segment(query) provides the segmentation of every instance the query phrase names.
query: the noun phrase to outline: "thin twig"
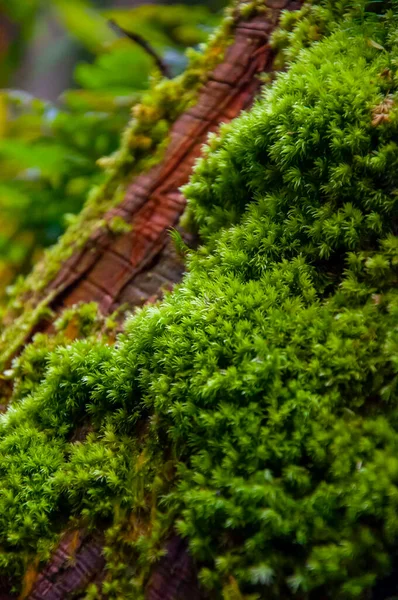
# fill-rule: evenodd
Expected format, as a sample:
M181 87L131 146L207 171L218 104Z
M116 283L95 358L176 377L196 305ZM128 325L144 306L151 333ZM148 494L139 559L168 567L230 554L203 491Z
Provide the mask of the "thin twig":
M109 20L109 25L118 33L124 35L136 43L140 46L154 59L157 66L160 71L164 77L171 78L171 74L168 66L164 63L162 59L149 43L141 36L139 34L127 31L120 26L113 20Z

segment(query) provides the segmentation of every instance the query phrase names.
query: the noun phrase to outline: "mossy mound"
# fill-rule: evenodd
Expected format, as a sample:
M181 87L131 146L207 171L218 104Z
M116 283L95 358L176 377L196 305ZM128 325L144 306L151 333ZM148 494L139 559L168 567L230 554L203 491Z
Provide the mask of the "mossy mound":
M141 597L147 571L161 553L163 541L174 523L200 566L200 581L213 598L369 598L374 584L392 571L398 548L398 299L397 280L398 154L397 67L398 51L394 10L378 14L361 13L300 54L288 73L280 76L252 111L225 128L220 138L213 139L185 192L206 244L189 258L189 275L160 305L143 309L130 320L114 348L95 340L80 341L49 353L46 375L27 397L16 400L0 423L0 567L19 576L36 552L44 559L59 530L73 517L92 527L100 521L107 530L109 575L103 589L106 597ZM84 442L74 442L73 431L90 420L92 431Z

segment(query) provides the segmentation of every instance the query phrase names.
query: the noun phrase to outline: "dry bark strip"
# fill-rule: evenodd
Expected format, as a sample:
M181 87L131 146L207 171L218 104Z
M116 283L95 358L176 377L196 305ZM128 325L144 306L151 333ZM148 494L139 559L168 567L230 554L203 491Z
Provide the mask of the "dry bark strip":
M46 292L57 292L51 307L57 314L64 308L79 302L97 301L103 314L108 314L124 303L137 306L160 297L165 287L171 287L182 278L184 266L170 247L168 230L177 225L186 203L178 188L187 182L209 132L216 131L221 123L230 121L251 104L260 87L259 73L273 71L273 54L269 45L269 37L277 24L281 9L296 10L301 6L301 0L267 0L267 11L248 20L237 24L233 44L228 48L224 61L217 66L200 92L196 105L184 113L174 124L171 131L171 139L163 161L148 172L138 177L131 183L121 204L107 213L106 220L119 215L132 225L132 232L116 236L102 229L94 233L84 247L64 263L55 279L49 285ZM29 595L25 596L31 600L62 600L74 597L90 582L100 580L106 566L101 552L102 538L75 531L73 551L70 551L70 534L65 534L52 558L39 575ZM147 600L199 600L200 596L194 564L187 551L186 544L174 536L167 545L167 553L153 572L147 587Z

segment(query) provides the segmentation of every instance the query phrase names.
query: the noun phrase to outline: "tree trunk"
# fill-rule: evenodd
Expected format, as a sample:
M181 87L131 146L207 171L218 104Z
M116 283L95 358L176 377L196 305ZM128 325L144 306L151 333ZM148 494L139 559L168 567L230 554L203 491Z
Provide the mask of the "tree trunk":
M272 72L274 56L269 44L269 37L276 26L282 9L294 10L300 7L300 0L269 0L264 2L265 10L246 20L240 19L236 24L233 43L228 47L224 59L209 76L198 97L197 103L178 118L171 129L170 141L162 161L148 172L136 177L129 185L121 203L103 216L107 222L118 215L131 225L131 232L116 235L107 228L97 228L83 247L69 258L36 301L37 305L46 298L51 298L49 305L56 317L66 308L80 302L96 301L103 315L109 314L122 305L138 306L161 297L163 290L171 287L181 279L185 267L170 243L169 229L177 226L186 202L179 188L187 182L209 132L217 131L221 123L228 122L250 106L260 87L259 73ZM103 536L100 531L94 536L81 530L66 533L51 559L23 597L33 599L59 600L74 597L91 582L101 581L105 568L105 560L102 555ZM152 600L197 599L201 597L196 578L195 567L187 552L185 543L175 536L167 543L167 553L154 570L147 586L147 599ZM26 332L26 341L38 329L51 329L51 323L44 319ZM0 589L0 598L6 598L5 589L3 596Z

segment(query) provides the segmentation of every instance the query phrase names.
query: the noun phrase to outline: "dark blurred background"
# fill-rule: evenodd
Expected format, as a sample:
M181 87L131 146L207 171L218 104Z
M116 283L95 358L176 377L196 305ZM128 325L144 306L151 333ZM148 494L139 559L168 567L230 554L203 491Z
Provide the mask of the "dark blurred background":
M97 159L116 150L120 134L130 117L131 105L138 101L148 88L154 69L154 61L141 47L123 35L119 35L109 25L110 18L125 30L142 35L162 58L173 75L178 75L186 65L186 48L199 48L220 21L224 0L185 0L177 4L160 0L156 3L143 0L0 0L0 306L4 302L7 288L21 275L29 271L45 247L55 242L68 223L81 208L90 188L100 182L103 175L96 163Z

